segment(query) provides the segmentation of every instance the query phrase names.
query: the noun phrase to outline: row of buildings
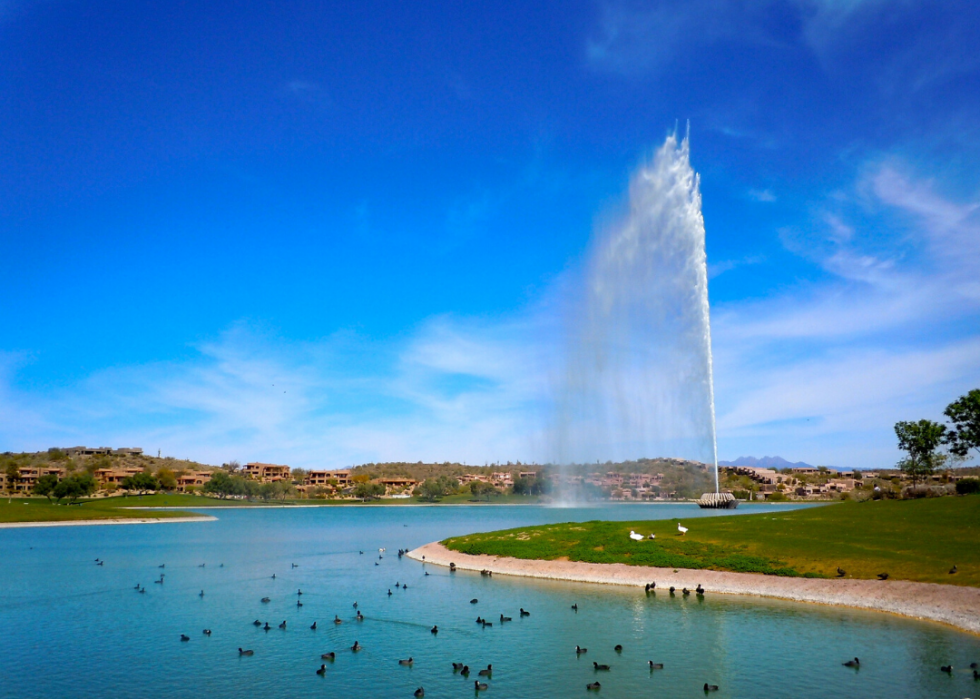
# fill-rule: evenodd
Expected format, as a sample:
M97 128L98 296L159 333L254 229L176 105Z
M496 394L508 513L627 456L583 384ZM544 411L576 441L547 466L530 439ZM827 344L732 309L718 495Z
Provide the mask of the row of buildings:
M8 473L0 470L0 490L20 494L30 494L42 476L54 475L59 481L69 475L66 468L52 466L23 466L18 469L18 477L8 486ZM301 491L310 491L317 487L340 492L354 485L350 470L314 470L308 472L302 482L296 486ZM268 483L283 481L292 482L292 469L288 466L255 462L246 464L240 474L257 482ZM137 467L97 468L91 473L102 490L118 489L124 480L145 470ZM177 492L191 492L199 489L210 481L214 470L188 470L175 473L176 487ZM392 477L382 477L374 480L385 486L387 491L402 491L414 489L418 481L410 478Z
M861 482L861 477L871 479L879 477L877 472L860 472L857 479L854 471L812 467L796 467L789 469L790 473L782 473L773 469L747 466L724 467L731 475L747 477L757 484L759 492L764 499L777 492L784 492L804 498L818 498L853 491ZM812 481L811 477L820 477L819 481Z
M41 477L49 475L53 475L60 481L68 475L67 470L61 467L47 467L26 466L19 468L17 478L8 488L8 474L0 471L0 490L22 494L31 493ZM113 469L98 469L92 472L93 477L102 489L111 489L118 488L124 479L136 475L144 470L140 468L129 467ZM188 492L205 484L211 479L212 471L185 471L176 476L177 490L181 492Z

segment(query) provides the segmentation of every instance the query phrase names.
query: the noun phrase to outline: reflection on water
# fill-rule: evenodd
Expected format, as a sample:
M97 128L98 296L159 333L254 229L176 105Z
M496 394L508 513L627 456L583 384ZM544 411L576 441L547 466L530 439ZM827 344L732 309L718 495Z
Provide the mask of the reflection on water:
M472 695L476 669L494 664L488 697L587 696L585 684L600 679L603 697L701 696L704 682L720 685L715 697L965 697L978 691L966 667L980 658L980 639L938 626L867 612L710 594L703 600L624 588L455 573L396 557L395 551L457 534L537 523L598 519L695 518L703 513L692 506L633 505L595 509L553 509L529 507L411 507L217 511L218 522L148 526L76 527L0 531L0 697L199 697L222 699L243 695L409 697L421 685L428 697ZM474 671L468 680L452 673L452 662L466 662ZM338 652L322 678L315 673L326 651ZM841 667L842 660L861 657L860 672ZM612 665L612 671L595 675L592 662ZM478 615L495 622L488 629L474 623ZM937 669L950 662L956 669L950 678ZM254 620L270 621L270 632L251 625ZM238 657L238 647L255 650L254 657ZM398 666L397 659L414 657L413 667ZM365 649L357 654L347 650L356 639ZM649 660L664 663L664 670L650 671ZM355 600L366 619L356 622ZM518 617L519 607L532 611L530 617ZM576 643L590 650L576 657ZM514 620L500 625L502 612Z

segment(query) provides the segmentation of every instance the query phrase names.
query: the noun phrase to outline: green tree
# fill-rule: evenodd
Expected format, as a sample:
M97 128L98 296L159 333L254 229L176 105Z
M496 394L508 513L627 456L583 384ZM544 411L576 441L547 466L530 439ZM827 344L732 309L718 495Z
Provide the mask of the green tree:
M357 497L366 500L372 500L380 498L386 491L385 487L382 483L366 482L360 482L354 487L353 494Z
M946 429L944 425L924 419L917 422L904 421L896 423L894 428L899 444L899 448L909 455L897 464L901 470L911 478L914 487L918 481L930 475L945 462L945 457L936 452L945 439Z
M16 485L20 480L20 469L16 462L11 460L6 463L5 468L6 482L8 493L14 493Z
M93 476L89 472L76 475L70 476L60 481L52 491L52 495L60 502L63 498L68 498L70 502L74 502L79 498L92 493L96 490L97 485Z
M160 488L167 491L174 491L177 487L177 477L173 470L166 468L162 468L157 471L156 477L159 483Z
M156 477L147 472L141 472L125 478L119 483L123 489L131 491L136 491L141 494L150 491L155 491L159 489L160 485Z
M34 493L38 495L46 496L50 502L54 490L57 486L59 481L57 476L53 474L46 474L46 475L39 477L33 489Z
M439 482L440 478L429 478L424 481L417 489L420 499L430 502L434 502L441 498L444 494L444 488L443 484Z
M980 389L974 389L947 406L944 414L948 417L953 426L946 435L946 440L949 445L950 452L960 457L966 457L971 449L975 449L980 454Z
M222 499L226 498L231 493L232 487L232 478L227 471L223 470L213 472L209 481L203 485L202 490L204 492L218 495Z
M69 458L66 453L62 450L58 448L50 448L48 451L48 459L55 462L64 461L68 460Z

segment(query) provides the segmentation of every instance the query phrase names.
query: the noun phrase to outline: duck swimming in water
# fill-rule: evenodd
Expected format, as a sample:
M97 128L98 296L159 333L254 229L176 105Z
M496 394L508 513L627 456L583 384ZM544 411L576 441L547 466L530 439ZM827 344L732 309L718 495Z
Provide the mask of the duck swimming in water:
M212 632L211 631L210 629L204 629L203 632L203 634L210 637Z
M506 617L502 614L501 614L499 619L501 623L513 621L511 617Z
M182 634L180 635L180 639L182 642L186 642L190 640L190 637L184 634Z
M430 632L433 634L438 634L438 626L436 625L430 629Z
M652 661L648 661L648 663L650 670L663 669L664 667L663 663L655 663Z
M587 648L581 648L580 646L576 645L575 650L576 654L579 655L585 653L587 653Z
M352 647L351 646L351 651L356 652L360 651L363 647L360 645L358 641L355 641Z
M609 671L611 668L608 664L598 664L597 662L593 662L594 670L597 671Z
M238 651L240 656L250 656L254 655L254 650L246 650L240 647L239 647Z
M479 682L480 681L476 680L474 682L474 686L476 691L482 691L488 689L488 684Z
M320 668L315 673L321 676L324 676L326 672L326 668L325 664L321 664Z
M316 630L317 628L317 623L315 620L312 625L310 627L311 630Z
M414 663L413 657L410 657L406 659L402 659L398 661L398 664L402 666L410 666Z
M363 615L359 610L356 615L356 620L358 621L362 621L364 620L364 616Z
M328 653L324 653L320 656L322 660L327 660L334 661L336 656L335 652L326 652Z
M841 664L846 667L860 668L860 663L859 658L855 657L853 659L845 662Z
M522 617L526 617L530 616L530 612L527 611L522 608L520 608L520 616Z
M269 631L271 628L269 622L265 622L265 624L263 628L265 631Z
M258 627L262 625L262 622L259 620L255 620L252 625Z
M618 653L621 653L623 649L623 646L619 644L618 644L614 647L614 651Z
M601 684L597 681L593 682L586 685L586 689L592 691L597 691L601 689Z
M703 686L703 691L706 692L716 691L719 689L718 685L714 685L706 683Z
M487 668L479 671L478 674L480 676L492 677L492 664L488 664Z
M338 615L335 615L335 619L333 620L333 624L338 625L343 623L341 619L340 619Z
M414 695L417 699L418 698L424 697L424 687L420 687L415 690Z

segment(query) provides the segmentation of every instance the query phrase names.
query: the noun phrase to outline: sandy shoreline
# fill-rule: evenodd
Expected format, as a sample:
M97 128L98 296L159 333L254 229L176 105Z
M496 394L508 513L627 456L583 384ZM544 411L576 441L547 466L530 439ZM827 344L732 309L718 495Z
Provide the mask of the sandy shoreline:
M192 517L152 518L129 518L80 520L22 522L0 523L0 529L44 527L73 526L112 525L147 524L194 522L216 521L217 518L210 516L194 516Z
M887 612L912 618L939 622L980 636L980 589L976 588L918 582L796 578L706 570L677 569L562 561L528 560L483 555L473 556L449 550L436 541L408 552L410 558L444 566L452 562L461 570L490 570L495 574L589 583L640 586L656 581L658 592L670 587L694 589L698 584L703 585L709 594L733 594L758 596Z

